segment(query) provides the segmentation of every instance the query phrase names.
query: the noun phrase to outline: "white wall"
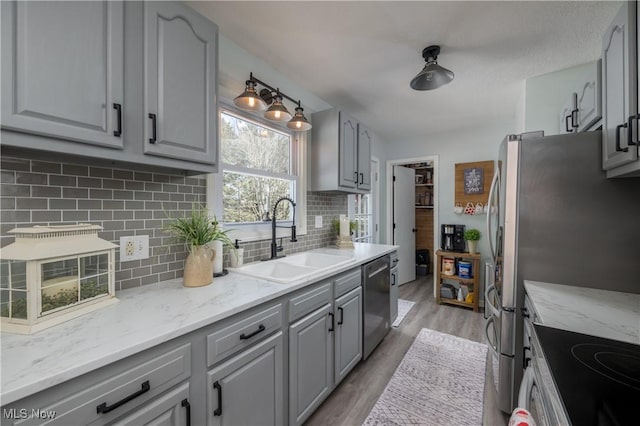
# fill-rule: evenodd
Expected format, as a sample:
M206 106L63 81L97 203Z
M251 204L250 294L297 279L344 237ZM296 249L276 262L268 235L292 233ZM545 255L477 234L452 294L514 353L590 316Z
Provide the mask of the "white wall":
M545 135L558 134L560 130L560 111L570 98L571 93L580 91L584 83L589 80L596 71L596 60L582 65L527 79L525 83L525 131L531 131L544 130Z
M437 215L439 224L462 224L469 228L478 228L482 235L479 245L479 250L483 257L482 266L489 257L488 241L485 234L486 215L471 216L467 215L458 215L453 212L455 188L455 163L493 160L497 159L499 145L507 134L515 133L516 121L514 115L514 119L503 123L492 123L482 128L463 129L441 134L425 135L425 139L409 141L399 141L389 146L388 156L389 160L401 159L432 155L439 155L439 166L437 187L438 201ZM440 237L439 232L435 237L438 247Z

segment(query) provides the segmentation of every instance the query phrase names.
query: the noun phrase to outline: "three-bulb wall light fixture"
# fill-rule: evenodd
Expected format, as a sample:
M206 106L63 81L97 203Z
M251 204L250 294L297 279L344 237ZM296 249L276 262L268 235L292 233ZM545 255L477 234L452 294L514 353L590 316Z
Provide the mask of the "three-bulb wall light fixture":
M269 120L279 122L288 121L287 127L297 131L305 131L309 130L313 127L303 114L304 111L299 100L295 100L279 90L279 88L275 88L256 78L250 72L250 78L246 82L246 87L244 92L234 99L234 104L239 108L251 111L264 111L264 117ZM293 115L289 112L283 102L285 98L296 104L295 111ZM265 86L259 93L257 90L257 85Z

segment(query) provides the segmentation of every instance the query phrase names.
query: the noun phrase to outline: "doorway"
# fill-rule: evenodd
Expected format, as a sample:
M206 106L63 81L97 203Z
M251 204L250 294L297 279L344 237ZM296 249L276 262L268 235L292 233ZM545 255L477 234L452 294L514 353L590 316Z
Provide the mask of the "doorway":
M438 248L439 240L437 231L439 227L438 214L438 156L419 157L387 161L387 200L391 200L387 205L387 242L400 246L400 252L405 252L406 263L401 256L399 267L405 270L405 277L409 277L413 280L417 271L419 277L427 273L433 273L434 267L435 252ZM398 179L394 182L394 167L401 167L413 175L413 181L402 183L402 187L399 186ZM412 216L407 214L408 208L414 212L415 221L412 226L400 226L398 214L405 219ZM424 256L424 250L428 250L428 263L416 263L417 254ZM412 195L409 199L400 193L410 191ZM409 236L409 231L415 235ZM398 194L401 199L396 200ZM400 285L404 282L400 279Z

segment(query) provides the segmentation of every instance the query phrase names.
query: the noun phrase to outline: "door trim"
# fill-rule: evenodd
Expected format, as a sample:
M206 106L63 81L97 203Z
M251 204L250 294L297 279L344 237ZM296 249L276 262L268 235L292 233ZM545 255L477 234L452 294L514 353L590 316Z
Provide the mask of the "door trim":
M439 200L439 155L424 156L392 160L386 161L386 224L386 244L392 244L393 238L393 167L413 163L424 162L429 161L433 162L434 168L433 174L434 190L433 210L434 212L434 226L433 230L434 240L434 245L431 249L434 256L439 246L439 210L438 206ZM436 290L434 285L434 298L436 295Z

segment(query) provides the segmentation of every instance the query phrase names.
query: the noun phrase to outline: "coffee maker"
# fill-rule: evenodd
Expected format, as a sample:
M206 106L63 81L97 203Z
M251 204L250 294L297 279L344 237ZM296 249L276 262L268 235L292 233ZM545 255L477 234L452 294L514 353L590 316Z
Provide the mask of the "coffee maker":
M445 251L460 252L464 252L466 247L464 237L465 225L443 224L441 227L441 249Z

